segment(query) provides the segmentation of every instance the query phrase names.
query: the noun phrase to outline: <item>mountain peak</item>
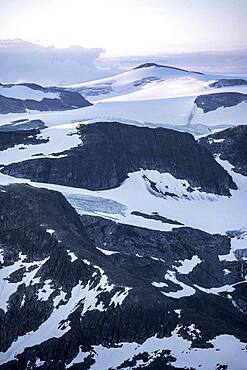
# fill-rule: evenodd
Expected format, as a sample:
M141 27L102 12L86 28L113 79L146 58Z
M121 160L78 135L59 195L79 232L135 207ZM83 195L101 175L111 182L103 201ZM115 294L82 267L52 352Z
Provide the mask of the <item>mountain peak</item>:
M191 72L199 74L203 74L204 73L193 71L191 71L177 67L170 66L158 64L153 62L148 62L146 63L140 64L140 65L133 68L133 70L144 68L156 67L161 68L166 68L180 71L187 72Z
M154 67L164 67L164 65L162 65L152 62L146 62L148 63L144 63L138 66L133 68L134 70L137 69L145 68Z

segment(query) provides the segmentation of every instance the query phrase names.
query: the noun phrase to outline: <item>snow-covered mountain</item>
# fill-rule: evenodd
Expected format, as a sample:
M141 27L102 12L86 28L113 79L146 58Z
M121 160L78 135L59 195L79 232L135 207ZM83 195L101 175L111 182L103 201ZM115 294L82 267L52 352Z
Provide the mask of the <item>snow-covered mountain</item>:
M181 69L172 67L159 65L154 63L146 63L131 70L112 77L102 79L84 83L68 86L68 89L74 91L79 92L95 101L113 97L118 97L118 100L142 100L148 97L155 98L159 98L160 89L163 89L162 97L168 96L166 97L178 96L186 91L187 93L195 91L200 91L208 85L209 78L201 73Z
M124 370L141 369L245 370L247 358L246 344L247 320L247 217L247 170L246 79L221 76L210 76L175 68L146 63L130 71L114 77L65 88L39 88L22 85L0 86L7 98L24 102L60 99L63 93L89 98L95 105L81 108L47 112L33 111L1 113L0 121L0 370L52 369Z
M242 88L247 92L247 80L240 78L222 78L222 76L208 75L198 72L167 66L159 65L155 63L146 63L131 70L112 77L102 79L84 83L68 86L69 90L79 92L94 101L109 99L116 101L143 100L165 98L194 95L200 93L209 93L215 91L215 87L223 89L229 87L234 89L235 87Z
M152 63L148 63L113 77L72 86L66 88L62 88L63 94L78 94L82 100L81 94L95 103L94 105L83 108L57 112L42 112L28 111L28 113L0 114L0 124L7 124L20 119L36 120L40 119L48 126L86 120L106 120L110 121L115 120L120 122L152 127L168 127L197 134L206 133L216 128L226 128L234 124L246 124L247 105L246 101L247 87L245 78L236 78L221 76L210 76L196 72L192 72L171 67L161 66ZM208 109L204 109L203 104L210 104L210 98L216 103ZM57 88L53 87L47 90L53 95ZM5 87L4 91L9 91Z

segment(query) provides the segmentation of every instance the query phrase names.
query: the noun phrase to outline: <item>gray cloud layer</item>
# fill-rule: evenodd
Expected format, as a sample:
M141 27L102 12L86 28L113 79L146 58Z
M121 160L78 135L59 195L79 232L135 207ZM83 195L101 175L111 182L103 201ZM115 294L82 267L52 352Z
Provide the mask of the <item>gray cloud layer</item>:
M81 82L103 77L107 74L107 70L102 70L97 67L97 63L101 54L105 50L98 48L91 48L89 49L78 46L71 46L67 48L59 49L52 47L47 47L21 40L0 40L0 82L4 83L9 82L22 82L24 81L40 83L46 85L56 84L57 85L62 85Z
M220 74L240 76L247 76L247 49L241 49L239 50L220 51L210 52L199 52L166 54L158 55L146 55L131 57L105 59L104 64L108 64L120 69L128 69L147 61L172 66L193 70L210 74Z
M67 48L59 49L52 47L47 47L21 40L0 40L0 83L28 82L33 82L45 85L64 85L88 81L104 77L111 76L125 70L146 62L152 62L194 70L209 73L232 75L247 76L247 50L188 53L174 54L152 55L117 57L105 57L103 48L84 48L80 46L71 46Z

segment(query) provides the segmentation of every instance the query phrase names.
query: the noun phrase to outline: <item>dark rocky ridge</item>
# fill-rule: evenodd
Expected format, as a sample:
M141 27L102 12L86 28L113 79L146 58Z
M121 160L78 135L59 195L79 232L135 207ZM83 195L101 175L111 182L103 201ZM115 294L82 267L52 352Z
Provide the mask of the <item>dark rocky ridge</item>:
M199 142L204 145L210 150L212 154L219 154L221 159L229 161L234 167L234 171L240 173L245 176L247 176L247 126L243 125L233 127L207 136L200 139Z
M219 88L231 86L234 86L247 85L247 81L244 79L239 79L235 78L237 79L220 79L214 82L209 85L210 87Z
M21 84L16 84L30 88L30 90L38 90L47 93L51 92L58 93L58 98L48 98L44 97L41 101L39 101L32 99L18 99L4 96L0 94L0 114L15 113L24 113L28 110L49 111L60 111L80 108L93 105L88 101L80 94L78 92L68 91L66 89L54 87L49 87L45 88L39 85L26 83ZM1 85L2 87L10 90L12 86L17 86L14 84Z
M173 265L174 261L189 259L194 255L198 255L201 259L210 261L211 255L227 254L230 247L230 238L220 235L211 235L205 232L195 229L187 227L178 227L168 232L148 229L117 223L113 221L97 217L84 215L80 217L85 227L90 238L96 246L100 246L104 245L104 249L118 251L128 255L135 256L137 252L142 256L147 257L151 256L164 259L169 267Z
M128 173L134 172L142 169L157 170L162 173L169 172L176 178L188 180L193 187L199 187L204 191L219 194L230 195L229 189L236 189L236 185L228 174L215 160L206 148L196 142L192 135L162 128L153 129L122 124L115 122L100 122L88 125L81 125L78 129L82 142L78 147L62 152L65 157L54 159L44 158L29 160L8 165L3 168L2 172L11 176L28 178L37 181L84 188L92 190L109 189L119 186L127 177Z
M204 260L204 266L199 265L198 270L187 276L177 275L180 280L192 287L194 283L206 286L212 281L219 286L227 283L232 284L242 279L242 274L246 273L246 261L230 263L219 261L218 254L228 253L230 246L229 237L218 235L211 235L194 229L186 228L175 229L170 232L159 232L126 225L121 225L99 218L84 216L80 219L75 211L60 193L44 189L35 188L22 184L0 187L0 245L4 252L4 264L1 268L11 265L17 260L21 251L29 262L42 260L49 257L35 277L40 277L40 281L27 286L22 283L10 297L7 313L0 310L0 343L1 351L6 350L17 337L36 330L54 312L53 299L58 293L61 286L67 294L66 299L70 299L71 290L80 280L85 284L89 281L95 286L98 281L95 264L102 267L106 272L109 280L117 284L112 293L102 292L99 298L104 304L105 311L92 310L82 314L83 298L70 314L70 310L61 318L63 325L69 322L69 330L58 338L51 338L37 345L25 349L15 360L0 366L4 370L25 370L38 368L35 364L37 357L45 363L39 367L43 370L64 370L81 349L86 352L92 350L92 346L100 344L109 347L124 342L134 342L141 343L151 336L156 335L160 338L171 335L176 326L180 326L179 333L184 339L191 341L192 346L208 346L207 341L221 334L231 334L246 342L247 327L246 316L226 297L209 294L196 290L194 295L177 299L173 299L161 294L160 289L150 285L154 281L167 281L171 292L180 288L164 278L167 270L179 265L178 260L190 257L196 253ZM114 307L109 304L112 295L126 285L133 288L121 306ZM47 301L37 300L37 291L47 279L51 279L55 290ZM163 369L169 361L169 350L153 362L153 369ZM120 253L116 255L106 256L95 247L112 248L114 242ZM237 302L247 301L243 286L234 293ZM87 368L85 363L72 366L71 369L89 369L94 360L93 350ZM193 323L201 331L200 335L192 336L187 328ZM72 263L65 249L75 252L79 258ZM10 277L16 281L21 281L22 270ZM223 268L228 268L232 272L224 277ZM53 236L46 232L47 227L55 230ZM165 262L152 259L151 256L160 256ZM181 308L181 317L173 311ZM144 254L144 258L136 257L135 253ZM147 355L139 354L137 358L147 358ZM90 261L91 265L85 264L84 259ZM25 294L25 304L20 305ZM169 369L178 368L167 364ZM124 369L124 363L117 369Z
M160 68L164 68L176 70L184 72L194 73L202 75L204 74L201 72L191 71L184 69L176 67L164 65L159 64L152 62L146 62L148 63L144 63L132 69L135 69L133 70L144 68L156 67Z
M27 145L33 145L38 144L45 143L49 141L49 139L39 138L36 136L40 134L40 130L36 129L31 129L33 130L29 130L7 131L1 131L0 129L0 151L2 151L15 146L16 145L20 144Z
M239 104L242 102L247 102L247 94L244 94L236 92L223 92L221 93L215 93L211 94L201 95L196 98L194 102L197 106L197 107L202 109L204 113L209 113L207 112L213 111L221 107L231 107Z
M171 224L176 225L184 225L176 220L173 220L162 216L157 213L158 212L153 212L152 214L148 214L137 211L132 211L131 214L137 216L143 217L143 218L152 220L161 221L163 223Z
M2 125L0 127L0 132L20 131L26 130L24 131L33 130L40 130L46 128L48 128L47 127L43 121L39 119L30 120L26 119L19 119L21 120L12 121L11 123Z

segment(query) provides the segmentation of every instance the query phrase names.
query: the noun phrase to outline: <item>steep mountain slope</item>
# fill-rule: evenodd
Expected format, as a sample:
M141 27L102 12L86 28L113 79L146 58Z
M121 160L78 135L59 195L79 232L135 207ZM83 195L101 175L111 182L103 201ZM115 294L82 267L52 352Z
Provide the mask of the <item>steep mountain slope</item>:
M170 172L175 178L185 179L194 187L198 187L203 191L219 194L230 195L229 188L236 189L236 185L229 176L217 163L205 148L196 143L192 135L161 128L153 129L126 125L115 122L102 122L93 124L79 126L78 131L82 143L75 148L57 154L52 158L39 158L8 165L3 168L2 172L11 176L29 178L33 181L37 181L84 188L92 190L102 190L117 187L126 179L128 174L142 169L157 170L161 172Z
M246 289L243 277L247 265L240 262L221 262L218 255L229 253L230 241L227 236L211 235L194 229L182 228L166 233L120 225L98 218L82 217L81 221L73 209L59 193L23 185L13 185L2 188L0 193L1 209L1 296L1 323L2 331L0 360L2 369L50 369L81 368L102 370L110 367L114 369L137 369L151 365L155 368L185 369L189 363L192 369L207 369L208 361L202 354L208 347L212 369L217 368L217 364L224 366L233 364L223 347L229 343L239 351L237 363L239 369L243 369L245 358L242 345L238 339L245 341L247 324L245 314L246 304L241 290ZM114 245L115 251L110 250Z
M216 133L208 136L204 138L200 139L200 143L206 145L209 150L214 154L218 154L222 160L226 160L230 162L234 167L234 171L239 173L247 177L247 126L237 126Z

